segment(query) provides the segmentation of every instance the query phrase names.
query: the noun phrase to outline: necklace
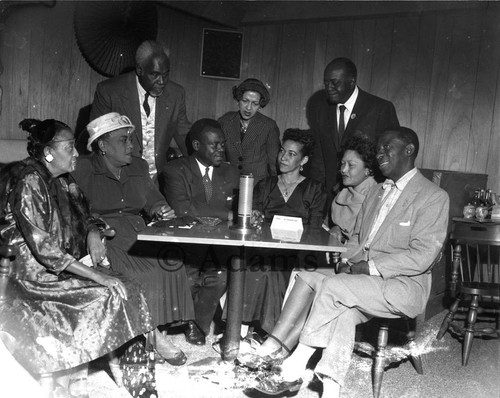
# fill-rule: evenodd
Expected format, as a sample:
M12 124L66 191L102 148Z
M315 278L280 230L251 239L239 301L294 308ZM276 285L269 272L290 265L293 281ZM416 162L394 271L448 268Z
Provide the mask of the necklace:
M292 193L295 186L301 179L300 175L299 178L297 180L287 184L281 174L279 177L279 178L284 188L285 192L283 192L284 197L286 198Z
M117 172L115 173L113 173L118 180L120 180L121 172L121 168L118 168Z

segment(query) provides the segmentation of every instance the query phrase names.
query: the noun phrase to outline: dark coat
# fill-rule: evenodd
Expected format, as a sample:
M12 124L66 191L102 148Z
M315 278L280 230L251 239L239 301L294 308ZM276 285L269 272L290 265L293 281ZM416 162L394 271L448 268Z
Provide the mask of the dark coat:
M224 115L218 120L221 125L226 141L226 155L227 159L231 164L236 165L241 173L252 173L254 177L254 184L266 177L277 174L276 164L276 160L280 147L280 133L276 122L272 119L258 112L255 115L250 121L243 142L241 142L240 133L240 121L239 112L229 112Z
M341 147L358 131L370 137L376 141L381 134L389 127L398 127L399 123L394 106L391 102L375 96L359 89L359 93L349 120L342 138L340 141L337 131L336 105L328 103L326 92L323 90L315 94L309 101L307 108L308 121L316 142L315 150L311 160L310 175L319 181L325 183L326 191L329 199L327 205L331 203L333 196L333 188L337 182L337 178Z
M156 99L155 130L155 160L157 171L162 170L166 162L166 154L173 137L183 153L187 155L185 141L191 125L186 116L185 93L184 88L173 81L169 80L162 95ZM90 115L90 121L109 112L117 112L130 118L132 124L136 127L133 142L135 156L142 157L142 139L141 106L139 99L135 72L130 72L101 82L97 86Z
M159 176L159 182L161 190L170 205L175 211L177 216L188 215L193 217L202 216L206 216L217 217L223 220L227 220L229 212L233 210L237 203L235 203L235 192L239 186L239 173L236 167L227 163L223 163L218 167L214 167L212 178L212 196L209 203L206 202L204 186L203 187L202 175L194 154L186 158L182 158L169 162Z

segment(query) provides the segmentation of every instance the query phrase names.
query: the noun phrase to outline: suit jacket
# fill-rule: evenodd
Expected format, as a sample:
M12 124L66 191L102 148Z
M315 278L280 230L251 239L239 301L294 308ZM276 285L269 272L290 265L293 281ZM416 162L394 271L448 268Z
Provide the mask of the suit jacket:
M328 197L327 206L333 197L333 188L337 181L339 154L343 145L358 131L376 140L387 128L399 126L399 124L394 105L390 102L359 89L359 93L349 120L345 128L344 135L340 138L337 131L337 116L335 104L329 104L325 90L320 91L313 95L308 104L308 121L316 141L316 149L311 160L310 176L325 184Z
M228 212L232 211L235 200L235 193L239 186L239 173L236 167L227 163L223 163L218 167L213 167L212 184L212 196L209 203L206 202L204 186L203 187L202 175L194 154L188 157L184 157L167 163L163 171L159 176L159 182L161 191L178 216L187 215L195 217L198 216L206 216L217 217L223 220L227 220L228 216Z
M239 112L229 112L224 115L218 120L222 127L226 140L226 157L229 162L237 166L241 173L252 173L254 177L254 184L268 176L277 174L276 167L276 161L280 146L280 132L275 121L268 117L258 112L250 121L243 142L241 142L240 133L240 119Z
M425 308L430 293L431 283L431 275L428 270L440 251L447 233L449 204L449 198L446 192L418 172L415 176L410 180L373 238L368 251L364 250L372 225L377 214L383 191L381 183L371 190L363 204L355 234L348 242L345 256L353 262L372 260L385 282L385 299L392 305L407 316L414 317L422 313ZM360 285L360 289L366 288Z
M185 156L187 153L185 141L191 125L186 116L185 93L184 88L176 83L169 80L162 95L156 99L155 128L155 160L157 171L162 170L166 162L166 154L173 137ZM136 128L133 141L134 147L133 155L142 157L142 137L141 106L138 95L135 70L101 82L97 86L90 115L91 120L110 112L116 112L128 116Z

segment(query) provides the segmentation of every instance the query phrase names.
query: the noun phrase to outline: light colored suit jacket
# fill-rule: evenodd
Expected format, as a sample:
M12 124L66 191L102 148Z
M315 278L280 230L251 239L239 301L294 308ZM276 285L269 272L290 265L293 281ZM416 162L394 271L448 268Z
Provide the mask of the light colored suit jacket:
M353 262L372 259L386 284L384 294L387 301L406 315L414 317L423 312L430 293L431 283L431 275L428 270L442 248L447 232L449 208L449 198L446 192L418 172L415 176L410 180L373 238L368 251L363 249L368 238L383 193L382 184L375 186L368 195L362 207L355 234L348 244L345 256Z
M187 155L185 140L191 126L186 114L185 95L184 88L173 81L169 80L162 95L156 99L155 122L155 162L158 173L163 169L166 162L166 153L173 137L183 153ZM130 118L131 122L136 127L133 141L134 149L133 154L142 158L142 137L141 106L138 95L135 70L101 82L97 86L90 114L91 120L110 112L117 112Z

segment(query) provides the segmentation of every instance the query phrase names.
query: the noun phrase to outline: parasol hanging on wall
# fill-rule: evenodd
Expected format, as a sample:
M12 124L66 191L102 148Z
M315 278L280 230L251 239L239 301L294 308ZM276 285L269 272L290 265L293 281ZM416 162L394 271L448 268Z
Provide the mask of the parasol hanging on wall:
M156 6L151 2L128 1L82 2L76 6L74 17L74 27L77 43L82 54L91 67L99 73L108 77L115 76L134 67L135 63L135 52L140 43L146 40L156 40L158 26Z

